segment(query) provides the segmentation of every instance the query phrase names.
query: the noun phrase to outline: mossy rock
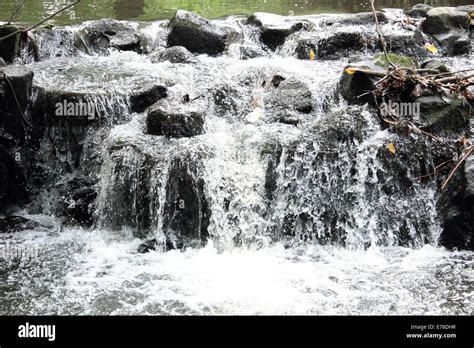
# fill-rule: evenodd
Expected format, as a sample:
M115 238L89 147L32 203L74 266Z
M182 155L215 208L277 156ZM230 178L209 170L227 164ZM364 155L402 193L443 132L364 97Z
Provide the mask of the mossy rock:
M406 56L402 56L391 53L388 53L388 57L391 62L397 66L401 67L412 68L419 68L419 64L414 58ZM378 54L374 57L374 61L376 65L382 67L386 69L389 67L389 63L386 58L384 53L380 53L382 54Z

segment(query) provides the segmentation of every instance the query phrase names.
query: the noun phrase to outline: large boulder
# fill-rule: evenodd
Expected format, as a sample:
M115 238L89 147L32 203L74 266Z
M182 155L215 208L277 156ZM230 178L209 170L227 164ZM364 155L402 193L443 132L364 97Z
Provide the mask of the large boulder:
M153 135L165 136L173 138L191 137L199 135L204 132L204 128L205 116L204 112L201 108L191 105L164 100L158 102L149 108L146 120L147 133Z
M178 10L169 24L170 32L168 36L168 47L178 46L182 46L194 53L215 56L222 54L225 50L228 33L208 20L194 13L182 10Z
M444 136L459 135L469 124L471 109L470 105L462 100L454 96L450 97L437 95L432 95L430 96L422 96L416 99L416 103L420 104L420 111L419 115L416 115L415 121L424 129L435 134L446 135Z
M261 31L260 40L269 48L274 51L280 46L284 44L287 37L292 34L303 29L305 26L304 22L295 20L290 17L285 17L267 13L255 13L247 19L247 24L257 26Z
M157 49L150 53L149 57L152 63L157 63L161 62L168 61L172 63L178 63L185 64L196 63L199 61L194 54L189 51L189 50L182 46L174 46L169 48L163 49Z
M449 56L453 56L468 53L470 50L470 45L469 30L470 20L469 15L465 12L460 11L452 7L440 7L432 9L428 12L423 27L425 31L433 36L440 44Z
M0 126L3 130L12 135L17 139L21 140L25 133L25 112L29 103L32 91L33 72L25 67L13 65L0 68L0 112L3 116L0 122Z
M134 112L142 112L148 107L154 104L159 100L167 97L168 93L166 87L159 85L155 83L148 83L133 90L130 96L130 100L131 110Z
M134 51L138 53L142 53L142 37L137 29L127 22L106 19L105 19L89 23L79 31L79 37L83 40L77 40L76 45L87 52L106 53L109 48L114 48L123 51ZM84 43L86 47L81 47Z
M20 48L20 33L12 36L6 39L0 41L0 57L4 59L4 61L8 63L12 63L19 54ZM5 26L0 28L0 38L1 38L14 33L20 29L14 26Z
M467 250L474 250L474 156L471 155L460 168L449 184L447 188L443 193L440 202L443 231L442 232L439 240L440 244L450 249L457 248Z

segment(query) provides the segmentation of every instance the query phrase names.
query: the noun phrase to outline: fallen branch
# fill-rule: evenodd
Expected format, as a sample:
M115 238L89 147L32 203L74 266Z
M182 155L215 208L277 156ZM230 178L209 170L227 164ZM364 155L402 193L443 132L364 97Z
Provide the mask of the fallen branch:
M55 12L43 20L42 20L36 24L26 29L22 29L18 30L17 31L0 38L0 41L4 40L8 38L16 35L21 33L25 33L35 29L47 21L51 19L60 13L74 6L80 2L80 0L76 0L75 2Z
M444 190L451 180L464 161L473 153L474 153L474 145L471 145L467 150L467 151L461 158L453 169L448 177L444 183L441 189Z
M17 14L25 4L27 0L23 0L21 4L16 7L13 11L10 18L7 23L2 26L3 27L10 25L13 20Z

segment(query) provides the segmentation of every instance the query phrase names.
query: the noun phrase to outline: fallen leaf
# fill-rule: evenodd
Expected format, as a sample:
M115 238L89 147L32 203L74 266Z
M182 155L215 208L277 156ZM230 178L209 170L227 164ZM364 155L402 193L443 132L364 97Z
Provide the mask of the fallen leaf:
M434 54L438 53L438 50L433 44L427 43L426 42L425 47L430 53Z
M309 59L313 61L314 59L315 61L316 55L315 53L314 50L311 49L309 53Z
M396 153L396 148L394 144L393 143L389 143L387 147L387 150L393 155L397 154Z
M345 73L349 75L352 75L357 71L353 68L348 67L348 68L345 69Z

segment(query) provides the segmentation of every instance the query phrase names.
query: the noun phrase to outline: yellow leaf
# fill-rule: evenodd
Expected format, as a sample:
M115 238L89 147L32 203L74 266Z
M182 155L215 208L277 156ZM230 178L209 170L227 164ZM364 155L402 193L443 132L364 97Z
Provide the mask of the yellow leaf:
M438 49L433 45L429 43L426 43L425 46L426 49L433 54L434 54L438 53Z
M396 153L396 148L394 144L393 143L389 143L387 147L387 150L393 155L397 154Z
M313 61L314 59L315 61L316 55L315 53L314 50L311 49L309 53L309 59Z
M351 68L349 67L345 69L345 73L349 75L353 75L356 71L355 68Z

